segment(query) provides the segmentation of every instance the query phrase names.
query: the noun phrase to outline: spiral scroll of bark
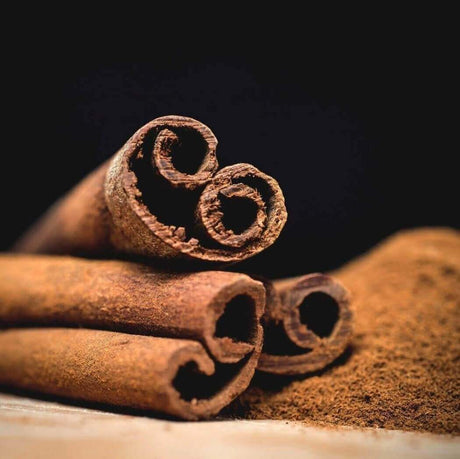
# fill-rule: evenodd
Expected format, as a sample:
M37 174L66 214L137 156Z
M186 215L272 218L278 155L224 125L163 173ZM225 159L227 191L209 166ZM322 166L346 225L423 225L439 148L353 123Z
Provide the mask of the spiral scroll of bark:
M15 245L15 251L34 253L67 254L92 256L122 253L164 260L170 264L184 261L222 264L240 261L256 254L272 244L281 232L287 217L283 194L277 182L253 166L242 163L227 167L216 173L218 166L216 155L217 139L208 127L194 119L180 116L165 116L154 120L140 128L114 156L88 176L49 210Z
M350 342L352 335L353 316L350 306L350 295L343 285L335 278L322 274L312 274L304 276L270 282L266 281L267 299L266 309L263 319L265 334L264 347L259 361L258 370L269 373L294 375L321 370L340 356Z

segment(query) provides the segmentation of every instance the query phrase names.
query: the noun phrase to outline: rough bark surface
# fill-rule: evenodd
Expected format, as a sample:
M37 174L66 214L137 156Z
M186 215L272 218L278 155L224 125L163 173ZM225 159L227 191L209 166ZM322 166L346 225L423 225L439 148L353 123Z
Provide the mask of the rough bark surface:
M322 274L311 274L294 278L277 280L272 283L266 280L267 304L263 320L265 331L265 341L258 367L259 370L270 373L292 375L320 370L338 358L344 351L351 340L353 328L353 316L350 304L350 295L346 288L335 278Z
M199 342L188 340L160 338L96 330L52 328L33 329L19 328L0 332L0 384L75 399L156 411L186 419L193 420L209 417L217 413L246 388L252 377L257 358L256 351L235 371L229 371L213 361ZM179 381L178 376L181 371L185 372Z
M122 253L155 259L169 265L185 264L234 263L254 255L272 244L278 237L285 223L287 216L283 195L276 181L252 166L244 164L230 166L215 174L218 167L216 155L217 140L209 128L194 119L177 116L165 116L154 120L140 128L113 157L88 176L49 210L13 247L19 252L103 256Z
M188 419L206 417L216 413L246 388L255 370L262 346L263 330L260 321L265 306L265 292L262 284L243 274L214 271L190 273L174 273L156 272L150 267L132 262L89 260L67 257L6 254L0 257L0 323L4 328L39 326L96 328L91 330L48 328L44 330L14 328L0 333L0 384L82 399L162 411ZM137 378L140 389L130 405L130 394L133 378ZM112 357L126 340L119 359L111 361ZM107 378L110 394L104 396L103 378ZM141 378L147 364L153 368ZM73 386L71 374L80 374ZM197 363L198 373L193 366L193 361ZM99 329L113 330L105 333Z

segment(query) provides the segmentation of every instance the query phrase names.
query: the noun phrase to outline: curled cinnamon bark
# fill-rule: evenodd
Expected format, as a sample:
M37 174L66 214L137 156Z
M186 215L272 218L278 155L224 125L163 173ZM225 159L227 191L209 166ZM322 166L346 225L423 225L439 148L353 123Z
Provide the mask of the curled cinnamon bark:
M287 216L282 193L276 181L249 165L239 164L225 168L214 176L218 166L216 155L217 140L209 128L194 119L177 116L165 116L154 120L139 129L113 157L92 173L50 209L15 246L15 250L32 253L74 254L91 256L119 252L166 260L170 263L182 261L229 263L245 259L261 251L275 241L284 225Z
M55 326L98 328L95 330L48 328L41 330L21 328L8 330L0 334L0 383L75 398L160 411L189 419L197 419L215 414L244 390L252 379L262 347L263 331L260 321L265 306L265 292L262 284L243 274L216 271L189 273L160 273L147 266L131 262L90 260L69 257L5 254L0 256L0 323L2 327Z
M214 177L201 194L197 208L196 217L199 226L209 239L222 246L232 247L236 249L244 247L244 251L235 252L234 261L245 258L271 245L278 237L286 221L286 211L283 196L278 184L273 178L263 173L250 164L237 164L222 169ZM225 252L220 249L216 249L216 256L220 250L220 257L225 257Z
M0 254L0 324L9 327L20 325L78 326L173 338L199 339L217 360L223 363L235 363L254 350L260 338L258 329L265 302L264 289L262 284L243 274L217 271L189 273L167 273L157 272L145 265L123 261L89 260L67 257Z
M96 330L51 328L35 329L20 328L0 332L0 384L81 400L152 410L190 420L206 418L216 414L247 387L252 377L260 349L253 352L237 364L225 365L213 361L199 342L188 340L159 338Z
M279 374L298 374L320 370L340 356L350 341L352 334L352 315L348 291L333 277L322 274L311 274L295 278L266 282L267 300L266 309L263 319L265 334L265 342L258 366L258 370Z

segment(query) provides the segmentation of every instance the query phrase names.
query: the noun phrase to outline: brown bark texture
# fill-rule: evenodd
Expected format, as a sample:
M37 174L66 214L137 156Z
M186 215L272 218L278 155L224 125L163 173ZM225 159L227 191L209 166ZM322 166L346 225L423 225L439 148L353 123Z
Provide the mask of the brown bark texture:
M122 253L160 260L169 265L186 264L233 263L252 256L273 244L281 232L287 217L283 194L276 180L248 164L236 164L219 170L216 155L217 139L208 127L194 119L172 115L155 119L140 128L114 156L89 175L49 210L15 245L14 250L21 252L97 256Z
M155 410L189 419L203 418L217 413L247 387L255 370L262 346L263 332L260 322L265 303L265 292L262 284L243 274L214 271L190 273L160 273L144 265L123 261L89 260L67 257L11 254L3 254L0 258L0 325L7 330L0 333L0 384L34 390L81 399ZM42 330L25 328L31 326L50 327ZM87 329L65 329L57 327L83 327ZM131 398L130 390L136 390L136 397ZM151 369L145 374L146 362ZM113 358L119 350L120 358ZM73 379L69 375L80 375Z
M252 377L256 356L255 352L239 366L226 366L213 361L200 343L190 340L161 338L97 330L60 328L17 328L0 332L0 384L74 399L155 411L189 420L206 418L217 413L244 390Z
M292 375L321 370L341 355L351 341L353 328L353 317L349 292L337 279L327 275L317 273L293 278L277 280L273 282L265 281L267 300L263 321L265 332L265 340L258 366L258 370L269 373Z

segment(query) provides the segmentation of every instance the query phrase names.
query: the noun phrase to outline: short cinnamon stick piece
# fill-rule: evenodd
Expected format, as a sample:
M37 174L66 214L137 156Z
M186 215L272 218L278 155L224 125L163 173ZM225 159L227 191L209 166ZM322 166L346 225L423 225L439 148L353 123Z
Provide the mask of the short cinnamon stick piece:
M218 413L247 387L252 377L258 356L257 350L237 364L223 365L212 360L199 342L188 340L159 338L96 330L80 329L46 328L38 329L17 328L0 332L0 385L19 388L82 400L156 411L190 420L206 418Z
M218 168L216 155L217 139L208 127L194 119L178 116L165 116L154 120L140 128L113 157L98 168L52 207L15 246L15 250L22 252L94 256L111 254L119 252L162 260L170 264L179 262L230 263L245 259L263 250L276 240L285 223L287 216L283 195L276 181L251 165L239 164L225 168L215 175Z
M295 278L266 282L267 298L266 311L263 318L265 333L265 342L258 366L258 370L270 373L295 375L320 370L340 356L351 340L353 321L349 293L338 280L323 274L312 274Z

